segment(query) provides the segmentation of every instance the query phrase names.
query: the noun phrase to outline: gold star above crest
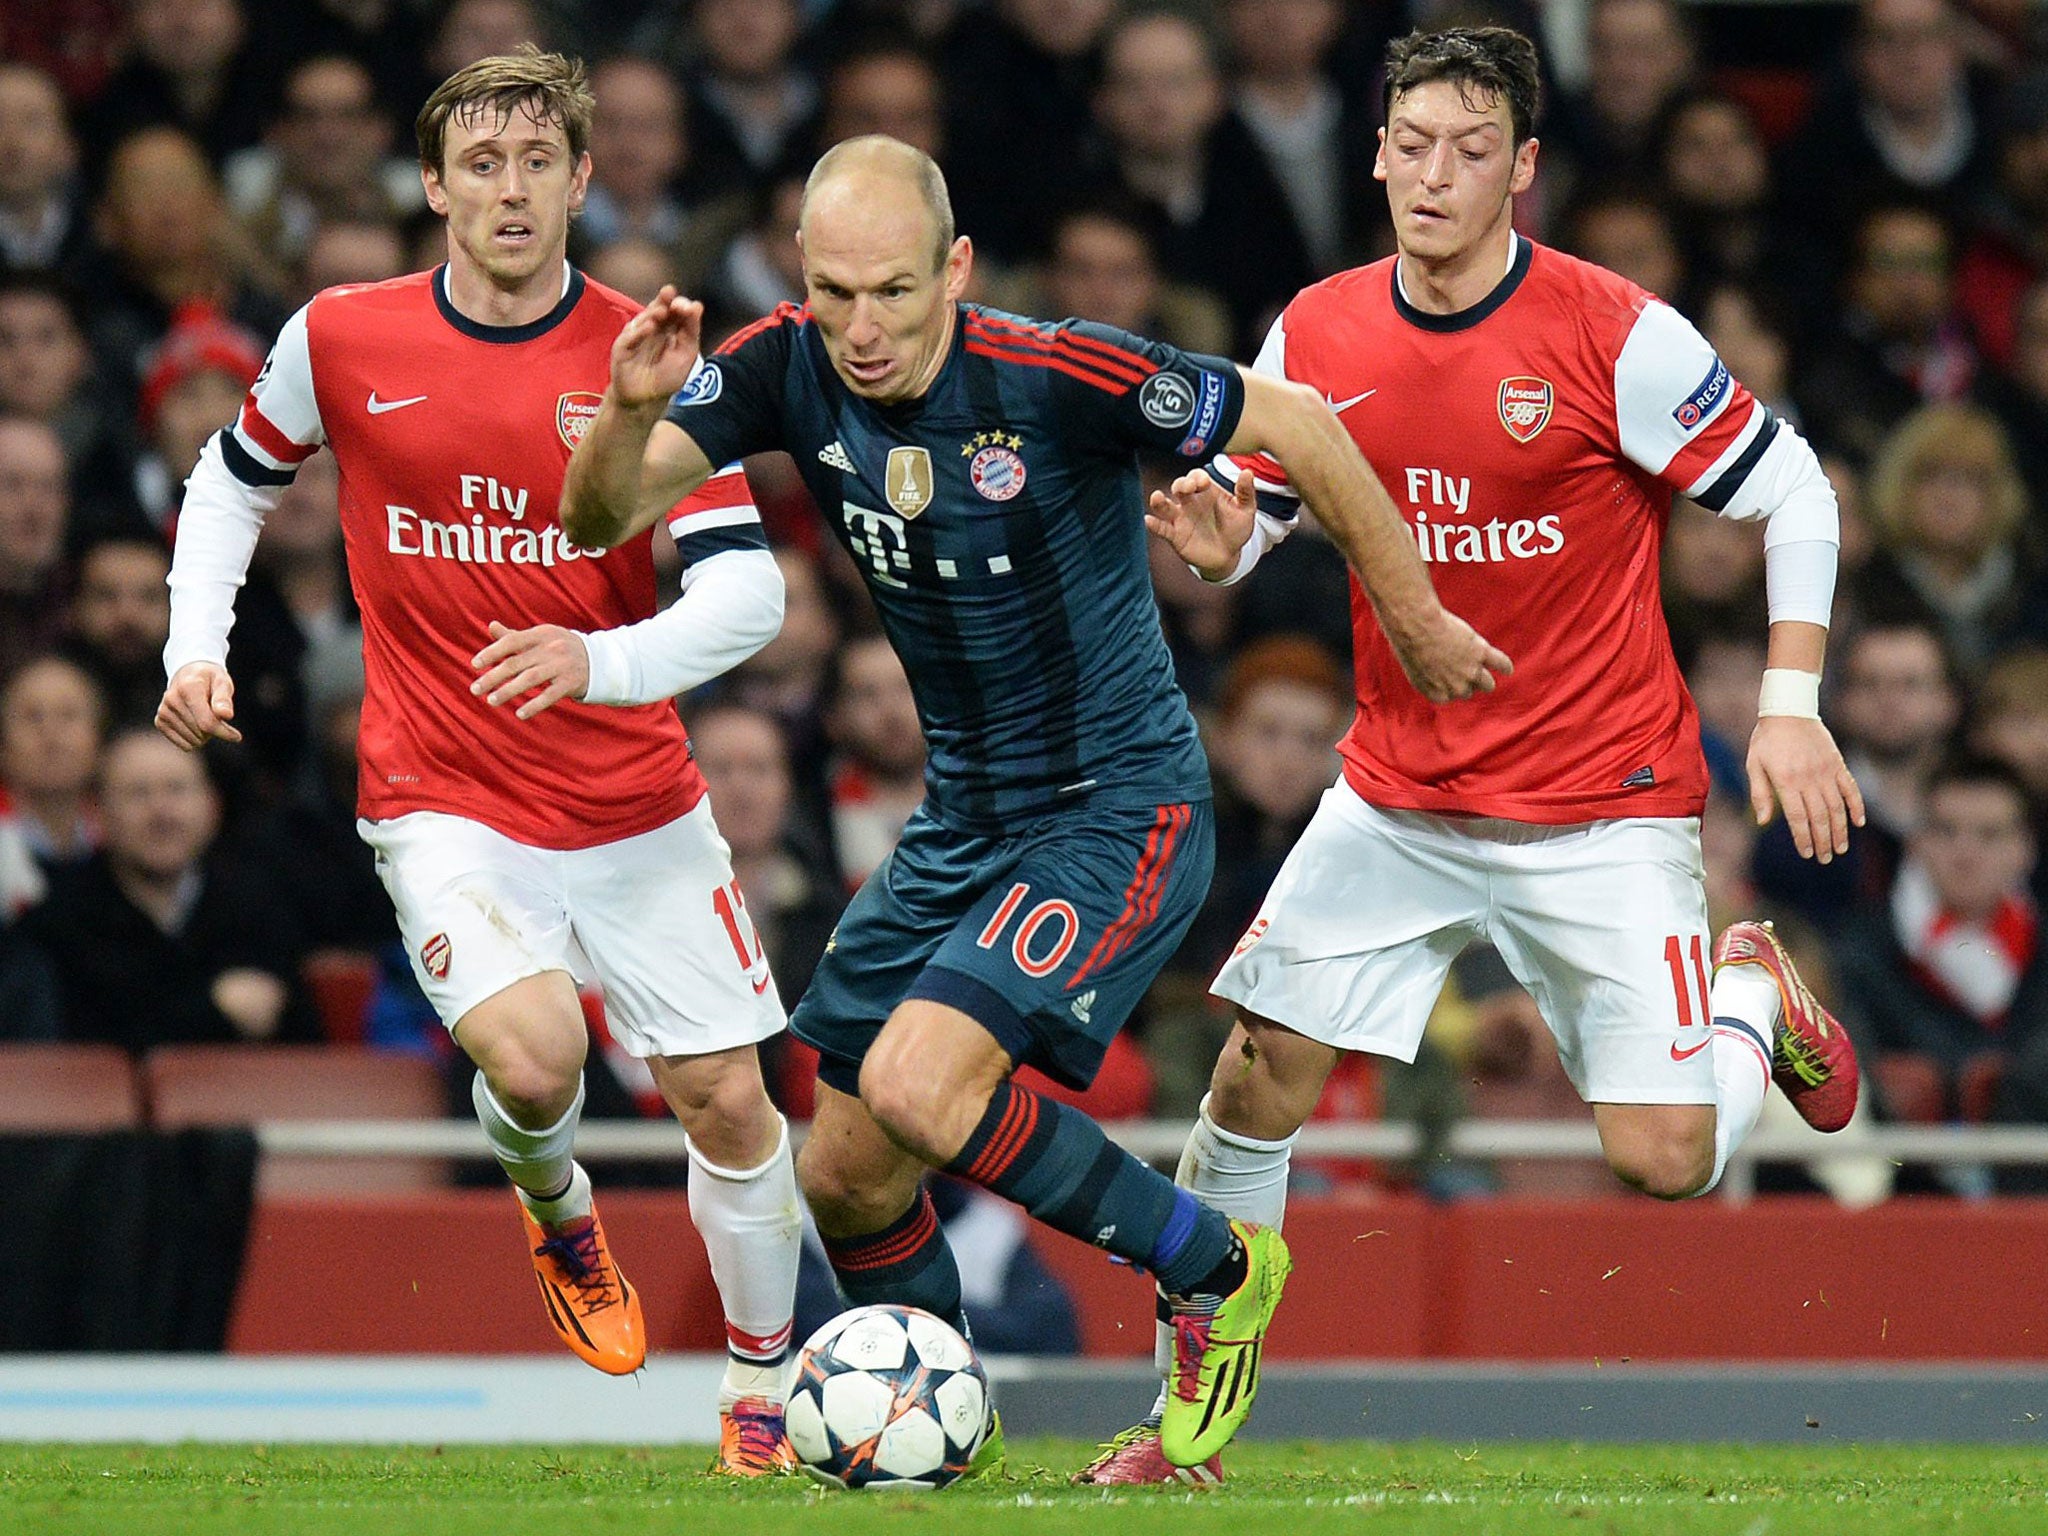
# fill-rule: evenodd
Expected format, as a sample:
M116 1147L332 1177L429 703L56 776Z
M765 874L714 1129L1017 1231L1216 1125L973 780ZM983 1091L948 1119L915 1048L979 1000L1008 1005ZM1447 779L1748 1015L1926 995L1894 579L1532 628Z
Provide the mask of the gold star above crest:
M1014 451L1022 448L1022 439L1020 435L1005 433L998 429L979 433L962 445L961 456L971 456L981 449L992 446L1009 448Z

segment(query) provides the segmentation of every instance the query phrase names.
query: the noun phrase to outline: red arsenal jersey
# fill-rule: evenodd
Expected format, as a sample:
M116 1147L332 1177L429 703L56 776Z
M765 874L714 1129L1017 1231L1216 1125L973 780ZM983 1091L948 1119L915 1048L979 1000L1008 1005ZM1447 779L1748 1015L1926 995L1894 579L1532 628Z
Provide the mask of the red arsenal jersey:
M517 629L547 622L587 631L633 623L655 613L657 580L645 538L607 552L576 547L563 536L557 515L565 465L602 399L613 340L638 305L570 271L562 301L544 318L521 327L484 327L453 309L438 272L325 291L289 321L222 446L231 470L250 484L284 479L324 441L340 468L340 507L350 578L363 617L366 691L359 742L359 812L373 821L427 809L474 819L528 845L560 849L587 847L642 833L686 813L705 792L679 721L668 703L610 708L565 701L528 722L471 694L472 657L487 644L493 619Z
M1608 271L1518 238L1508 275L1484 302L1451 316L1420 312L1399 293L1393 258L1338 275L1297 295L1269 335L1256 367L1317 388L1337 412L1408 521L1443 602L1509 655L1516 668L1492 693L1441 706L1426 701L1406 679L1355 578L1352 587L1358 713L1341 747L1347 779L1364 800L1385 807L1562 824L1612 817L1697 815L1708 787L1696 711L1674 659L1659 596L1659 555L1674 491L1722 510L1780 428L1685 320L1639 287ZM1264 512L1291 518L1294 500L1275 461L1252 457Z

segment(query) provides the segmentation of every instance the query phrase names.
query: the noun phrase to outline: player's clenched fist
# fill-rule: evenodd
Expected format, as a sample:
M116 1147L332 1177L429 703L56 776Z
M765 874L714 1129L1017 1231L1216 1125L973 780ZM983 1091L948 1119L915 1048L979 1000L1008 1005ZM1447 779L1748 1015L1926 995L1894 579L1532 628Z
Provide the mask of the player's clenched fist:
M1506 655L1483 638L1466 621L1446 609L1438 608L1431 619L1413 630L1399 635L1389 628L1388 638L1406 675L1422 695L1434 703L1445 703L1495 689L1498 679L1512 674L1513 664Z
M181 748L194 751L211 738L238 743L243 736L230 722L234 714L234 685L225 669L211 663L187 663L172 676L154 719L158 730Z
M610 360L612 392L621 406L634 410L664 403L686 384L699 356L703 305L680 296L673 286L664 286L646 308L629 320L613 344Z

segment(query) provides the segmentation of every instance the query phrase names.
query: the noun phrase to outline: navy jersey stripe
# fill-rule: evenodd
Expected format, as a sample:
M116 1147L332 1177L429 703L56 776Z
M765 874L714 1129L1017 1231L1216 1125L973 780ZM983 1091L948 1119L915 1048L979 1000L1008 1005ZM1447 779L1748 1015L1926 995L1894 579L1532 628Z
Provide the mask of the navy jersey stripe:
M1041 534L1049 515L1028 477L1023 491L1004 506L1004 535L1020 582L1019 593L1046 591L1057 595L1057 601L1034 601L1027 610L1033 640L1035 669L1046 700L1040 717L1041 779L1058 789L1081 780L1078 709L1083 682L1079 670L1079 646L1069 605L1073 589L1067 572L1060 569L1052 544ZM978 413L999 420L1009 405L999 367L986 365L968 370L965 388Z
M1765 406L1762 422L1750 443L1725 472L1695 498L1700 504L1716 512L1724 510L1759 462L1779 431L1780 423L1774 412Z
M226 467L241 482L252 487L271 486L279 487L292 485L296 476L296 467L274 469L262 463L247 451L236 438L232 430L223 428L216 435Z
M676 540L678 551L686 564L693 564L717 554L737 550L765 550L769 548L763 527L758 523L746 523L685 533Z

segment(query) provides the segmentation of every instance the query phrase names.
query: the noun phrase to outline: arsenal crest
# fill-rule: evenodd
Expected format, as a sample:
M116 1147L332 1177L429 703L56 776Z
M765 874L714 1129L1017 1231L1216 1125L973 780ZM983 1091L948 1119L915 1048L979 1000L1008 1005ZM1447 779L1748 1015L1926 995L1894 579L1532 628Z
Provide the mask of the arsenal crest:
M1499 385L1498 406L1501 421L1508 433L1518 441L1528 443L1543 430L1551 416L1554 402L1553 387L1549 381L1529 376L1504 378Z
M584 438L602 403L602 394L586 391L573 391L562 394L557 400L557 429L565 444L572 452Z
M437 980L445 980L448 974L452 955L452 944L447 934L443 932L430 937L421 947L420 958L426 970Z
M886 495L891 509L906 519L914 519L930 505L934 495L933 469L929 450L921 446L899 446L891 449L886 462Z

